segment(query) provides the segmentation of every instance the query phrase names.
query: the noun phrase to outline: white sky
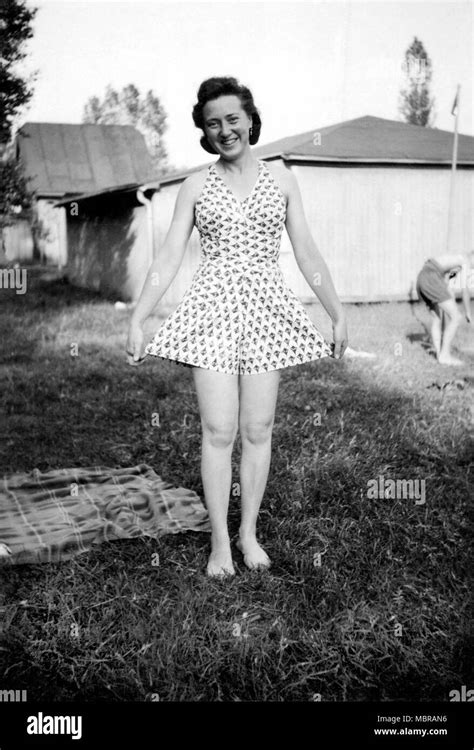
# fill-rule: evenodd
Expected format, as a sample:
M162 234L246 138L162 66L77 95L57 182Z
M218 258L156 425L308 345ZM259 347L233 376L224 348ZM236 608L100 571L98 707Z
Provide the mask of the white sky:
M208 162L209 156L199 145L200 132L193 124L191 113L200 81L215 75L234 75L251 89L263 120L259 144L367 114L400 120L397 108L404 52L416 35L423 43L433 64L431 92L435 99L435 127L452 131L454 119L450 113L458 82L461 86L459 133L474 134L472 87L473 55L472 4L467 2L387 2L383 0L335 2L143 2L40 0L28 3L39 8L34 24L34 38L29 42L28 70L39 70L35 94L22 120L72 123L81 121L84 104L91 95L102 96L108 83L118 88L132 82L144 93L151 88L160 98L168 114L166 141L171 164L177 168Z

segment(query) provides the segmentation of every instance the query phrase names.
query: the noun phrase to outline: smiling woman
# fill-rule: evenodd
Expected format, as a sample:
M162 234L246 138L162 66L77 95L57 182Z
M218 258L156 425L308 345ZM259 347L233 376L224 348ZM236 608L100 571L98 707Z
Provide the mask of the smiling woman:
M193 226L199 230L202 258L190 287L174 312L165 320L144 352L192 367L202 424L202 446L201 469L204 493L212 532L211 553L207 567L208 576L234 574L227 518L231 481L231 456L236 434L240 428L242 451L240 471L241 522L236 546L242 552L245 565L251 569L269 567L270 559L257 540L256 525L270 466L272 433L281 369L331 356L342 358L348 340L344 314L326 265L310 236L296 180L284 170L278 173L263 160L255 158L249 147L260 139L261 120L250 90L231 77L211 78L201 84L192 114L195 125L204 132L200 143L205 150L220 157L215 163L185 179L179 192L171 226L157 260L152 264L132 317L127 345L137 361L143 350L143 324L177 273ZM286 227L302 272L333 321L334 345L329 344L310 320L302 304L285 283L278 261L282 231Z
M240 85L235 78L227 77L215 77L202 82L198 92L198 101L194 107L192 113L194 124L205 132L200 141L202 147L211 154L219 154L225 143L229 146L243 138L250 145L255 145L259 140L261 128L261 118L250 91L247 87Z

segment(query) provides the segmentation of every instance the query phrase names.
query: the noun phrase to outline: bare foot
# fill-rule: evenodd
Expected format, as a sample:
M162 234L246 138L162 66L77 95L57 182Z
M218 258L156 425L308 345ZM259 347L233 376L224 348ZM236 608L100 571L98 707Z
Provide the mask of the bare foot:
M268 556L256 539L250 539L248 540L237 540L236 543L237 548L242 552L245 565L250 569L268 568L272 564Z
M209 577L219 577L228 575L230 576L235 575L235 571L232 560L230 549L220 550L212 551L208 561L206 572Z
M446 356L447 355L441 355L439 356L438 357L438 362L443 365L456 366L460 366L465 364L463 361L450 355Z

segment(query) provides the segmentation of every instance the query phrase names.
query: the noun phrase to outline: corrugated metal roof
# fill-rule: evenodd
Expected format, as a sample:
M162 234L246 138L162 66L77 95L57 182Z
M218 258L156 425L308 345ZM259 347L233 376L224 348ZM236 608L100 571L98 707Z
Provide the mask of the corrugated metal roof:
M41 196L59 196L95 191L132 183L140 183L151 179L154 174L152 163L143 135L132 126L30 122L25 124L16 134L17 154L23 163L27 176L32 177L31 187Z

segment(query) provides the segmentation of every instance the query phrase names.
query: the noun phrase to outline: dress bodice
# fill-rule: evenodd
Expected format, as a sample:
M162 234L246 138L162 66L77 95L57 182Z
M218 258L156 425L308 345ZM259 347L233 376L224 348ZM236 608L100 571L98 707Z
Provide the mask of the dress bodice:
M213 164L208 167L208 173L201 193L195 205L195 222L199 233L202 252L204 260L241 261L248 263L267 261L278 261L281 239L286 217L286 199L263 160L258 160L258 177L252 190L245 200L240 201L222 179Z

